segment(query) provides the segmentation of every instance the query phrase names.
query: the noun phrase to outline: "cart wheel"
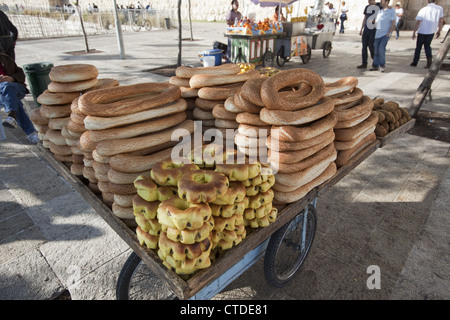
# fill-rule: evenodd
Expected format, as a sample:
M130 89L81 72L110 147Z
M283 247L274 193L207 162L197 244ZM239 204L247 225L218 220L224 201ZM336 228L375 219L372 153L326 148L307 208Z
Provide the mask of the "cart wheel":
M274 65L275 56L273 52L269 51L266 51L262 57L263 67L273 67Z
M144 23L144 27L147 31L151 31L152 29L152 25L150 21L149 20L145 20Z
M324 58L328 58L330 54L332 49L332 45L331 42L327 41L325 43L324 41L323 50L323 56Z
M303 63L305 64L309 63L311 56L311 48L308 44L307 49L307 54L305 55L300 56Z
M284 46L281 46L280 49L279 49L276 57L277 65L280 67L284 66L284 64L289 60L283 56L284 54Z
M281 288L294 278L295 273L300 269L308 254L314 238L316 227L316 210L312 205L308 205L308 211L304 210L293 219L282 227L271 236L265 255L264 262L264 270L267 281L274 287Z
M116 300L174 300L178 298L173 293L166 285L163 280L159 279L141 259L134 251L126 261L118 277L116 291Z

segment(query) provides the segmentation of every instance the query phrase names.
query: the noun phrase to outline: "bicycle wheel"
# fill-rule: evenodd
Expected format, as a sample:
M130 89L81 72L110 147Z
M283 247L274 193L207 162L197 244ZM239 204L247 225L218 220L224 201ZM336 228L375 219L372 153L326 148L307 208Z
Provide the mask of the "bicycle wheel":
M167 286L164 281L158 278L144 262L143 264L141 258L133 251L126 261L118 277L116 289L116 300L173 300L177 298Z
M137 19L133 21L131 26L133 31L137 32L140 31L141 27L141 25L138 19Z
M150 21L149 20L145 20L144 23L144 28L148 31L152 30L152 25Z
M316 211L314 207L310 205L307 212L304 210L293 219L282 227L271 236L265 255L264 262L264 271L267 281L273 286L279 288L284 286L293 279L296 272L300 269L308 254L314 238L316 226Z

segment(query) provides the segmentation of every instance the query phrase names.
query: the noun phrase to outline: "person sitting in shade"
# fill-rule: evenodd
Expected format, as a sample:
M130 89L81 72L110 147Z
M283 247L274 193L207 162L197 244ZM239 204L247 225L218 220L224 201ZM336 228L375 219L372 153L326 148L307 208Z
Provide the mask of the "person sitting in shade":
M3 121L2 125L6 127L15 128L20 126L27 135L29 142L36 144L39 140L33 124L24 109L23 103L21 101L29 91L28 90L25 83L25 75L22 69L16 65L15 61L8 55L0 53L0 105L4 106L8 115Z

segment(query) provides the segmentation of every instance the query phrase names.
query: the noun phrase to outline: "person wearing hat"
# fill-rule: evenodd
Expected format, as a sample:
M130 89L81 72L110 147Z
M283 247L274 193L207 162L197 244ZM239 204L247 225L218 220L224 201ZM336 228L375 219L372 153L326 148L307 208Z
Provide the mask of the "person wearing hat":
M402 7L400 2L397 2L395 7L396 19L395 27L396 31L396 39L400 38L399 37L399 31L400 29L403 25L403 17L404 11Z

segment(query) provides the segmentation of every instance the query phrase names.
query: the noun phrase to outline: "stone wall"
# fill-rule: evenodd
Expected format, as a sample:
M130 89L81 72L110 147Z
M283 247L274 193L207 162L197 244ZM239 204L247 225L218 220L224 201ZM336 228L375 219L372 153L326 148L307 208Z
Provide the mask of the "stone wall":
M224 21L227 13L231 8L231 0L191 0L191 16L193 20L208 21ZM360 28L363 17L362 13L364 8L367 4L367 0L347 0L346 3L349 9L348 18L346 22L346 28L355 30ZM414 26L414 19L418 11L427 4L427 0L390 0L393 7L397 1L401 2L405 11L405 17L406 19L405 28L410 29ZM245 16L254 17L259 21L272 15L274 8L262 8L258 5L254 5L250 0L240 0L240 10ZM178 0L142 0L141 4L145 6L150 3L153 8L165 13L169 19L170 17L173 21L177 20L177 14ZM82 8L87 8L89 3L96 3L101 10L113 10L113 0L79 0L79 3ZM292 16L302 15L306 7L314 6L315 0L302 0L293 4L293 11ZM69 3L69 0L33 0L32 5L38 7L46 7L58 4ZM438 0L435 2L443 7L447 22L450 22L450 0ZM12 7L16 5L20 6L25 4L30 5L30 1L18 0L3 0L2 2ZM182 0L182 19L187 20L189 16L188 3L190 1ZM117 5L121 5L126 6L132 4L136 5L138 1L132 0L116 0ZM340 6L340 0L330 0L338 10Z

